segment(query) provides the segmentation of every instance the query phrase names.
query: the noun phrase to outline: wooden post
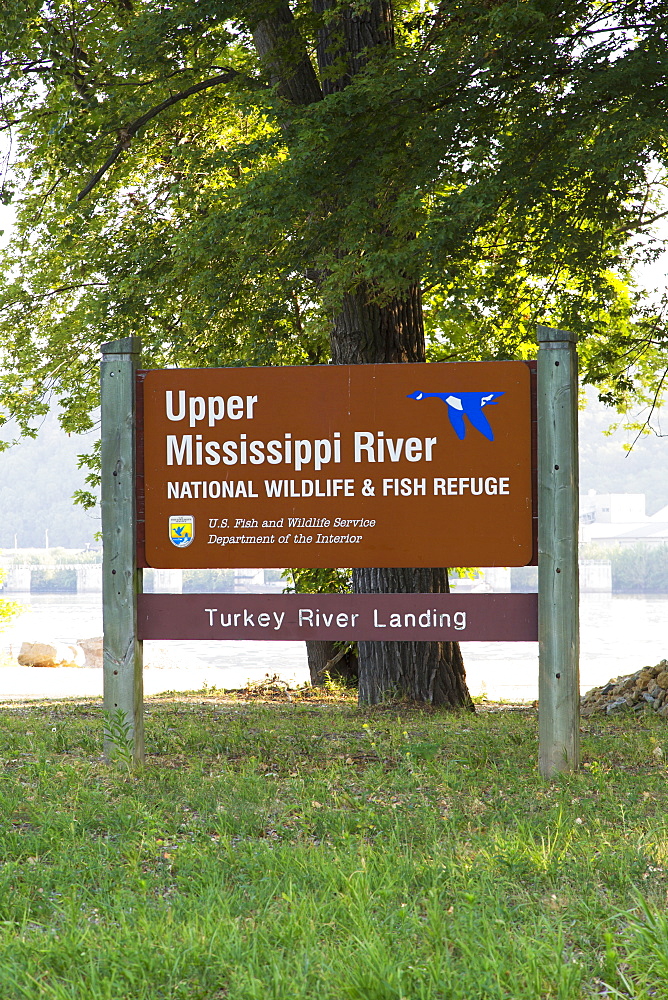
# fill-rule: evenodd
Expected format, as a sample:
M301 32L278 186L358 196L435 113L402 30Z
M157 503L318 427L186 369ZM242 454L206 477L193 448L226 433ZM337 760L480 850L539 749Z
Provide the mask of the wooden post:
M136 763L144 760L143 709L143 644L137 637L137 595L141 590L142 572L137 565L136 547L135 452L135 375L141 348L140 340L133 337L102 344L101 381L101 503L103 546L103 625L104 637L103 676L105 723L104 752L109 761L125 752L125 741Z
M539 528L538 532L539 628L539 769L547 779L560 772L579 768L579 588L578 565L579 498L577 415L578 395L576 337L573 333L538 326L538 436Z

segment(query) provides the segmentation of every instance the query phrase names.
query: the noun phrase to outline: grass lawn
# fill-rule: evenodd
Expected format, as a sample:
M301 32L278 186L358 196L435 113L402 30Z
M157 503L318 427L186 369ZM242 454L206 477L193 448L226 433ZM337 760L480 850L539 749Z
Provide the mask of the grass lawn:
M0 999L5 1000L174 1000L479 1000L602 998L668 998L668 810L668 724L654 715L589 720L582 728L584 769L548 785L537 774L537 715L532 709L459 715L395 705L363 711L347 696L319 701L312 695L250 700L202 693L147 702L147 766L137 774L101 762L102 718L99 703L0 706Z

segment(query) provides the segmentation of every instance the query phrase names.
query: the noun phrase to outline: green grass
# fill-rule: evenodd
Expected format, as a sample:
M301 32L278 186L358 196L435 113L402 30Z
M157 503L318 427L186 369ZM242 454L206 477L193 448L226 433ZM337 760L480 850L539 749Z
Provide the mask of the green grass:
M147 708L147 764L139 774L101 762L103 719L99 704L49 704L0 708L0 997L4 1000L174 1000L513 1000L668 997L668 786L666 721L651 715L629 719L593 719L582 729L584 769L548 785L537 775L537 717L532 711L456 715L395 705L362 712L350 700L250 702L218 699L210 693L179 701L152 701Z

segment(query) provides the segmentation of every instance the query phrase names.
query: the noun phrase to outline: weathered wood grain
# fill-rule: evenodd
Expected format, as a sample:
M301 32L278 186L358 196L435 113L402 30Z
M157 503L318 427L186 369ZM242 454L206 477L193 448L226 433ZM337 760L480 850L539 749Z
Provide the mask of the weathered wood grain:
M103 672L105 718L117 718L125 728L125 734L135 761L142 762L144 755L143 706L143 666L142 643L137 636L137 597L142 585L142 572L137 565L136 549L135 452L135 377L141 346L139 338L126 338L102 345L101 380L101 456L102 460L101 503L103 543L103 623L104 639ZM114 738L107 723L105 727L105 756L111 760L119 754L118 737Z
M562 771L577 770L580 759L579 736L579 591L578 558L579 497L577 416L578 393L576 339L573 333L538 326L538 383L539 569L539 766L542 776L549 778Z

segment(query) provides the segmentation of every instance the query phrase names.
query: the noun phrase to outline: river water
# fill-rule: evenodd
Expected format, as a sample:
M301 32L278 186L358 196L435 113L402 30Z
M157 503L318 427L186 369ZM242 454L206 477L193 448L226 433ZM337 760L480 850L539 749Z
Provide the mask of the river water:
M144 645L144 685L147 696L168 691L200 690L204 687L239 688L272 674L299 685L309 679L303 642L238 641L212 642L147 641ZM583 692L615 676L628 673L668 657L668 595L650 596L583 594L581 600L581 688ZM102 635L102 612L100 595L17 595L3 594L3 598L19 600L26 609L0 636L0 650L16 658L22 641L72 641ZM538 643L488 643L470 642L462 644L470 692L474 695L486 694L491 699L534 700L538 694ZM102 671L88 668L39 669L14 666L10 665L0 668L0 701L34 698L102 696Z

